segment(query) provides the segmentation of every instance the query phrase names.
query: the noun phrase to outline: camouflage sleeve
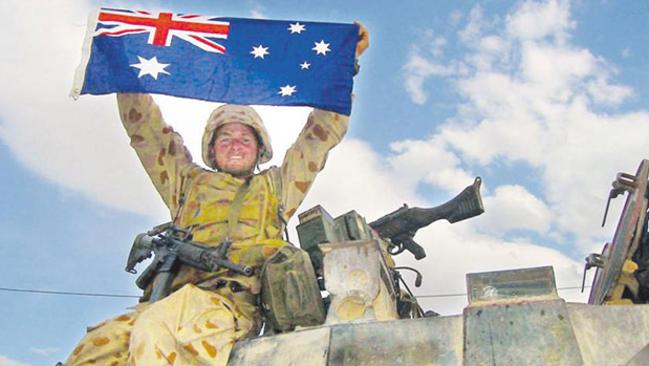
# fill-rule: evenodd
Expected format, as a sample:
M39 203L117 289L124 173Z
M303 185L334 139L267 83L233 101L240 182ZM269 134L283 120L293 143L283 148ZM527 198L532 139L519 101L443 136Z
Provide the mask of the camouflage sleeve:
M281 169L282 191L282 202L286 222L295 213L312 184L316 176L323 168L329 151L340 142L347 130L349 117L332 112L314 109L309 116L306 124L293 145L287 151Z
M173 217L178 208L178 195L185 176L196 167L189 152L185 147L181 136L164 122L159 108L150 95L146 94L121 94L116 95L121 119L130 139L130 144L135 150L142 164L160 195L169 209Z

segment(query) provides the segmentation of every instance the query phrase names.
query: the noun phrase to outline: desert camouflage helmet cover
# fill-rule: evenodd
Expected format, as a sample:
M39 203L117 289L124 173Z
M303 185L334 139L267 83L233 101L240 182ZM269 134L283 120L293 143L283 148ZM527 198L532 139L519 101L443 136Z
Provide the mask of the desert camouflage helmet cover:
M260 152L258 164L263 164L271 160L273 154L269 135L264 126L261 118L253 108L248 106L227 104L215 109L211 114L207 122L203 136L202 143L202 155L204 163L211 168L216 169L215 157L211 148L211 144L215 133L218 128L226 124L236 122L241 123L250 127L255 131L260 140Z

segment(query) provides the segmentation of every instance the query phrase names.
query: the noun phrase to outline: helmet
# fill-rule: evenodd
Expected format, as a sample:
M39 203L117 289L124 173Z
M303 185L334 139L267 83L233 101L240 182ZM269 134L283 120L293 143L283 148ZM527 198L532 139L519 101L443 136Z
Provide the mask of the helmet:
M203 136L202 143L202 157L205 164L211 168L216 169L216 161L211 148L215 133L219 127L229 123L241 123L250 127L254 130L259 140L259 157L258 164L263 164L271 160L273 154L269 135L263 124L262 119L252 107L240 105L225 104L215 109L211 114L207 122Z

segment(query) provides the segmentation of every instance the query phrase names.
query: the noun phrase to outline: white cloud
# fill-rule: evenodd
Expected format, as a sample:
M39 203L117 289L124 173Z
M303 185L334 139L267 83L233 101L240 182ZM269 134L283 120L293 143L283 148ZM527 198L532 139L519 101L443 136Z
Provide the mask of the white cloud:
M447 45L447 41L444 37L436 35L432 30L427 30L425 33L425 37L427 45L426 50L428 53L434 57L440 57L443 55L444 49Z
M622 50L621 54L623 58L629 58L633 54L630 48L626 47Z
M414 192L417 184L423 181L436 185L452 193L457 191L470 183L473 179L470 175L459 167L461 161L448 147L445 141L438 137L427 140L408 140L396 142L389 145L395 154L387 159L395 174L395 179L403 180ZM422 166L423 161L428 162Z
M0 111L3 122L0 126L0 137L10 148L18 160L40 175L65 187L77 190L89 197L111 202L110 206L144 212L153 207L159 207L159 198L148 189L137 189L146 186L148 178L143 173L128 146L128 141L118 122L114 96L87 98L75 102L67 97L75 67L80 59L80 48L85 30L84 22L90 9L86 1L69 1L59 0L41 4L13 1L0 3L0 9L3 13L17 15L6 19L5 27L14 36L0 38L0 46L5 50L0 57L2 65L18 65L26 72L0 74L1 84L12 86L0 89ZM24 20L26 17L42 25L48 32L33 32Z
M550 228L552 218L552 214L550 210L543 201L533 195L520 185L503 185L496 188L493 195L484 197L483 202L489 213L476 218L474 223L481 231L491 233L497 236L502 236L506 233L512 230L529 230L534 231L540 234L546 234ZM496 214L489 214L492 212Z
M412 204L421 203L421 199L416 196L410 182L399 180L398 176L366 142L348 138L330 152L326 167L315 182L300 210L305 210L319 203L334 216L339 215L351 210L355 210L370 221L395 210L405 202Z
M268 17L265 13L265 9L261 3L254 2L252 5L252 9L250 11L250 16L251 18L260 19L267 19Z
M496 36L490 35L492 36L486 36L481 39L479 43L481 51L487 53L492 53L500 55L506 51L506 44L503 38Z
M467 23L464 29L460 31L459 35L461 40L468 43L475 40L479 38L485 28L488 28L489 25L484 16L482 8L478 5L472 8L468 16Z
M61 352L61 348L51 347L40 348L34 347L30 347L30 351L37 354L48 357L54 354Z
M0 366L29 366L29 364L18 361L2 355L0 355Z
M408 62L404 65L403 70L404 80L406 89L415 103L420 104L424 104L427 99L427 94L424 90L423 84L425 80L432 76L444 76L452 74L452 68L438 64L423 57L419 49L414 49L410 51Z
M451 27L455 27L459 24L463 17L464 16L462 12L458 10L453 10L449 15L448 22Z
M592 74L596 65L596 60L588 50L582 49L573 49L554 45L550 46L533 43L528 43L523 45L521 66L523 82L529 83L546 98L553 96L562 101L567 100L573 95L569 92L576 92L572 86L576 84L586 76Z
M441 58L448 43L447 39L437 34L430 29L426 29L421 32L421 46L412 46L409 53L408 60L402 68L402 75L406 89L415 103L420 104L425 103L428 97L423 85L424 81L432 76L448 76L457 72L454 69L458 66L449 66L443 65L436 61Z
M490 221L493 227L506 231L517 227L547 234L547 238L558 239L574 237L567 250L576 251L592 250L594 242L601 241L608 235L598 228L610 182L617 171L634 172L640 159L647 156L646 137L649 132L649 112L645 110L625 112L613 111L602 113L595 110L619 105L634 94L632 88L612 82L617 70L603 58L570 42L570 33L577 24L571 19L568 2L551 1L524 2L505 17L506 28L497 26L499 19L496 15L488 19L479 7L475 7L464 30L458 35L469 53L460 60L449 60L443 65L436 58L418 60L420 64L433 61L441 69L462 62L470 66L467 74L452 74L460 97L467 102L459 106L457 115L436 128L436 134L425 139L392 143L392 147L404 145L413 146L394 150L393 162L426 161L443 158L451 161L423 180L439 188L449 189L443 177L466 177L466 166L472 166L474 170L496 170L499 164L520 163L538 178L541 188L540 197L518 196L518 200L534 213L530 218L512 221L513 207L505 207L496 190L495 196L484 199L498 207L479 220ZM417 80L422 87L432 74ZM497 226L499 222L508 222L505 227ZM418 92L422 96L427 92L425 88ZM405 85L406 91L411 92L410 85Z
M588 87L588 93L596 104L613 105L618 105L629 97L633 95L632 89L628 87L620 85L611 85L605 76L602 76L593 81L589 82Z
M557 41L563 41L567 31L575 27L575 22L570 19L570 14L569 1L558 0L540 1L526 1L520 4L518 8L512 13L508 15L506 20L508 33L514 37L524 40L538 40L550 36L555 36Z

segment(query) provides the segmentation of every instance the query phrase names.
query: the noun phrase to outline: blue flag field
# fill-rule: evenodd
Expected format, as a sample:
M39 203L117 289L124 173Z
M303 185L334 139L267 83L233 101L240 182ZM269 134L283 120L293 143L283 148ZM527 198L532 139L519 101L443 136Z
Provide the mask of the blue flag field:
M177 14L102 8L91 18L83 48L82 61L77 70L71 95L93 94L98 95L119 92L155 93L224 103L291 106L310 106L349 115L351 111L351 96L353 84L355 48L358 37L358 25L350 24L209 17L195 14Z

